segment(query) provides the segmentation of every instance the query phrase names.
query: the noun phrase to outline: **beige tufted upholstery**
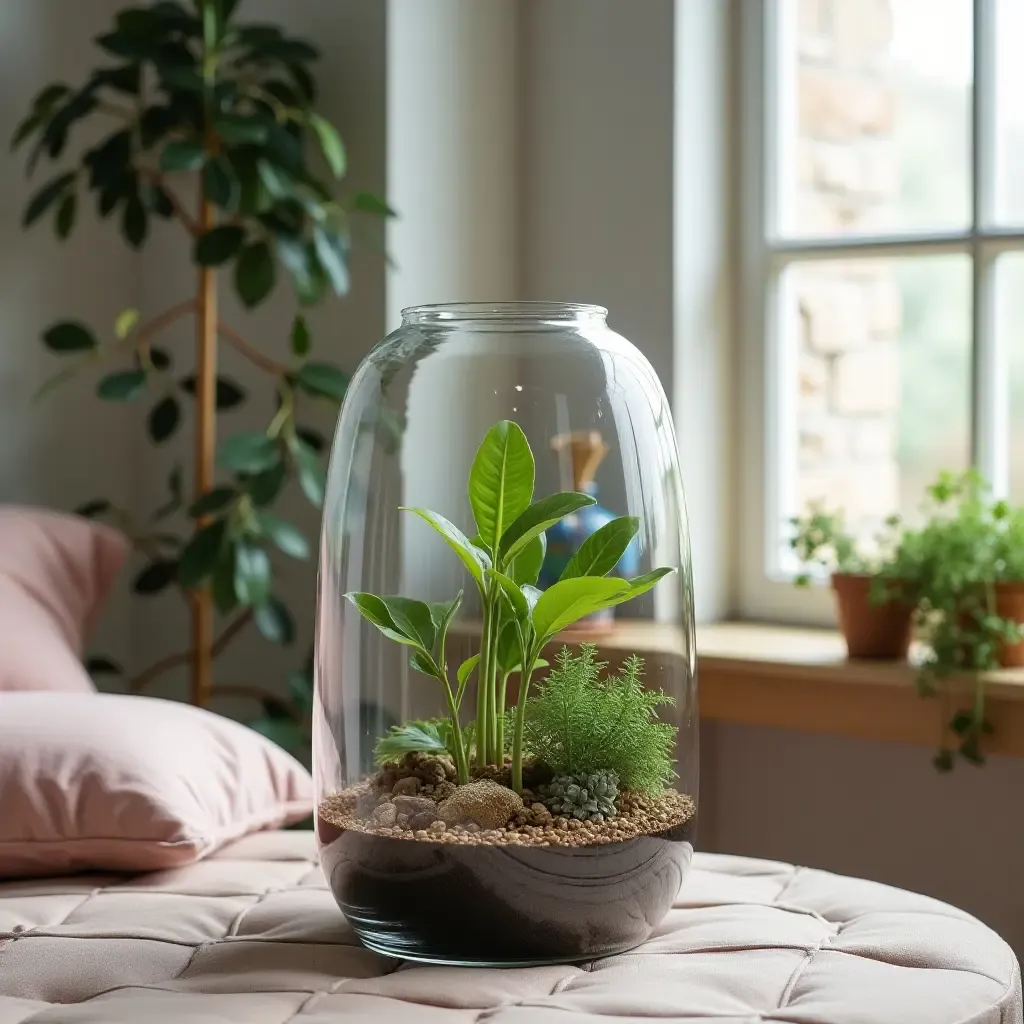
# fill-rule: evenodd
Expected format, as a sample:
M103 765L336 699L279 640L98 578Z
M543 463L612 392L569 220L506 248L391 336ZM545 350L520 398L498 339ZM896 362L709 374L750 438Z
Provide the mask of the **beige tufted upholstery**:
M359 947L322 880L309 833L265 833L244 839L210 860L189 867L130 879L84 877L0 884L0 1024L329 1024L637 1024L650 1020L728 1023L776 1021L798 1024L1022 1024L1020 972L1011 951L993 932L963 912L922 896L863 881L772 862L700 854L673 910L648 943L637 951L580 966L506 970L439 968L390 960Z

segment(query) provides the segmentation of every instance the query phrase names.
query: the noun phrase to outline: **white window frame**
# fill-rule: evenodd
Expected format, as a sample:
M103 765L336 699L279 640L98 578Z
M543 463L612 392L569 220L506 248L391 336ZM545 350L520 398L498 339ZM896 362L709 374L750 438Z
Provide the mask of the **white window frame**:
M825 624L834 620L825 587L797 590L780 563L779 529L785 515L785 496L793 467L786 468L782 445L795 435L797 409L795 368L789 364L779 313L779 288L782 272L791 262L827 258L964 254L972 259L971 449L973 462L992 483L996 494L1005 494L1008 480L1009 397L1008 354L996 330L994 267L1000 253L1024 250L1024 227L1010 229L995 226L996 171L995 4L988 0L973 0L974 36L970 150L971 202L970 223L963 231L919 232L813 239L782 236L778 228L776 196L784 154L780 152L782 114L795 99L796 82L782 73L778 60L783 34L790 31L780 0L744 0L740 5L741 26L740 213L741 222L740 349L742 353L739 610L745 618Z

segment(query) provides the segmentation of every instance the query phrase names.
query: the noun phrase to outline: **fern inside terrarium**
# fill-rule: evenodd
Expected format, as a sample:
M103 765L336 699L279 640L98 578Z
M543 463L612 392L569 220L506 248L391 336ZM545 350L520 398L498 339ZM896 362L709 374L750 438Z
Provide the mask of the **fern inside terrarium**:
M525 704L525 745L530 754L553 770L556 775L590 773L605 769L617 774L621 789L654 794L662 792L675 776L671 754L676 732L675 727L657 720L659 707L675 704L672 698L660 690L647 688L643 682L643 659L633 655L626 659L619 674L600 676L607 663L595 661L596 646L582 643L576 656L563 646L554 669Z

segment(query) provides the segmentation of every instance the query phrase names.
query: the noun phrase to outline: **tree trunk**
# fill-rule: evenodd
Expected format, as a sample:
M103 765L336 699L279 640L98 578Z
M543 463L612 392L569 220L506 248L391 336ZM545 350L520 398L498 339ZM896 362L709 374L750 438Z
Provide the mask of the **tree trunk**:
M217 300L215 270L204 266L198 271L196 333L196 352L194 497L198 498L213 487L216 432ZM212 689L213 608L210 588L205 586L193 592L191 600L192 624L192 656L190 690L191 703L202 708L208 705ZM203 233L214 226L215 215L213 205L206 199L205 191L200 184L199 229Z

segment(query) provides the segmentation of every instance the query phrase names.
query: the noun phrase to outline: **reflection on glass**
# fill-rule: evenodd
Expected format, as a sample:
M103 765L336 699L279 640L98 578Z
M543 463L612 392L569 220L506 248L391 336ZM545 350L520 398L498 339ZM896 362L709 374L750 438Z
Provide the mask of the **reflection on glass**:
M970 206L969 152L972 75L972 0L780 0L779 166L781 234L793 236L835 236L965 228L968 223ZM1006 0L1006 6L1020 5L1020 0Z
M995 220L1001 224L1024 225L1024 105L1020 102L1024 89L1024 62L1020 59L1024 44L1024 0L994 0L996 57L995 62L995 209Z
M997 324L1002 350L1009 356L1009 406L1010 410L1009 467L1009 487L1012 500L1024 504L1024 252L1002 256L996 265L997 299Z
M783 280L782 352L796 385L790 401L781 402L783 513L796 514L814 500L845 509L850 524L864 537L872 537L887 515L896 511L913 518L925 487L942 468L965 468L969 459L970 413L970 266L966 256L814 261L791 265Z

